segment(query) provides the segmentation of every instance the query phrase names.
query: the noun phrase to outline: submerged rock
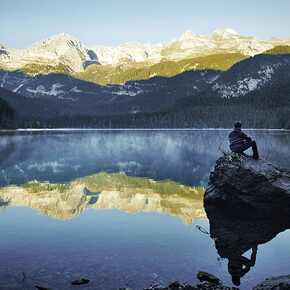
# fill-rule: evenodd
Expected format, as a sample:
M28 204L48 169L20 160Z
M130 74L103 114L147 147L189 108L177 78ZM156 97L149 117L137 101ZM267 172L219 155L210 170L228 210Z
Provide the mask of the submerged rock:
M211 274L207 272L199 271L197 275L197 277L201 282L206 281L218 284L220 282L219 278L218 278L212 274Z
M290 289L290 273L289 275L279 276L268 278L260 284L253 288L253 290L268 290L273 289L286 290Z
M243 154L238 161L232 161L230 157L222 157L217 160L214 170L210 175L209 183L204 196L204 206L211 205L221 208L225 211L234 215L252 218L257 217L269 217L290 220L290 172L261 159L256 160L251 157Z
M70 283L73 285L79 285L86 284L90 282L90 280L86 279L80 279L76 280Z
M50 290L50 288L43 287L38 285L33 286L37 289L42 290Z
M207 280L195 285L191 285L186 283L181 283L178 281L171 281L169 285L165 287L160 286L157 284L152 285L147 288L143 288L143 290L194 290L198 289L203 290L238 290L238 288L234 287L230 287L224 286L219 282L216 282L216 278L219 281L219 279L213 275L209 273L205 272L199 272L198 276L201 273L203 273L202 276L205 277L214 277L215 282L212 282ZM119 289L122 290L124 289Z

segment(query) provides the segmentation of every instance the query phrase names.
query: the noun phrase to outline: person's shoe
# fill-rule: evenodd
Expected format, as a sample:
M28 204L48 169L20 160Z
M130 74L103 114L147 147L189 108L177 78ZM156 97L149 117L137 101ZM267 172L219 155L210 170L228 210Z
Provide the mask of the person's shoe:
M257 160L258 158L259 160L259 155L253 155L253 158Z

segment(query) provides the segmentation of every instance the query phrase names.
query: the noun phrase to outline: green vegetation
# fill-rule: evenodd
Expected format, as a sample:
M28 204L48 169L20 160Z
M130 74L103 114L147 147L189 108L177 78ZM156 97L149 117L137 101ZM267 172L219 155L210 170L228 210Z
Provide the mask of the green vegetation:
M275 54L273 55L280 54L290 54L290 46L288 45L278 45L280 46L276 46L273 48L264 52L263 54Z
M128 81L137 80L144 80L156 76L172 77L185 71L194 70L212 69L225 71L227 70L236 63L249 57L240 53L220 53L211 55L188 58L177 61L173 61L164 59L155 64L149 64L145 62L132 62L134 61L124 59L122 64L116 66L110 65L99 65L93 64L87 67L84 72L74 72L68 67L61 63L54 65L39 63L28 64L19 69L29 75L34 76L40 74L47 74L54 73L67 74L77 78L102 85L113 84L123 84ZM290 54L290 45L280 45L264 52L263 54ZM165 51L163 55L167 55ZM4 66L3 69L7 69Z
M27 189L31 192L41 195L45 192L56 192L63 193L72 187L72 183L79 184L84 184L88 190L92 192L109 191L116 189L121 192L128 188L133 189L137 189L152 190L152 192L164 195L177 195L186 198L193 198L198 200L202 200L205 191L205 187L192 187L180 184L174 181L168 180L156 181L148 178L142 177L127 176L125 173L114 173L100 172L100 173L76 179L75 181L63 183L57 183L41 182L34 180L22 185L23 188Z
M239 53L228 53L226 54L219 54L185 59L178 61L163 60L158 63L149 66L144 63L137 63L129 66L121 65L114 67L110 65L91 65L82 73L74 73L73 76L84 80L89 81L103 85L110 84L122 84L132 80L143 80L155 76L159 76L172 77L185 71L192 70L214 69L215 70L227 70L234 64L248 57Z
M30 181L22 185L23 188L28 189L29 189L30 192L35 193L40 195L44 192L53 191L51 192L57 191L60 193L62 193L69 189L70 187L70 186L69 182L65 183L51 184L53 183L45 182L41 182L34 180L35 181Z
M212 69L225 71L226 70L236 63L249 57L239 53L222 53L205 56L183 59L179 61L163 60L155 64L149 64L145 62L133 62L129 60L123 60L123 63L117 66L107 65L99 65L93 64L87 67L84 72L74 72L68 67L67 67L61 62L55 65L40 63L33 63L27 64L20 69L20 70L28 75L33 76L40 74L48 74L52 73L57 74L66 74L83 80L88 81L102 85L113 84L123 84L128 81L137 80L144 80L156 76L172 77L185 71L194 70ZM10 70L4 67L0 67L5 70Z
M33 76L40 74L60 73L61 74L69 74L70 71L61 63L59 63L55 66L49 64L37 63L31 63L24 66L19 70L22 71L28 75Z
M0 196L4 193L2 203L0 203L0 209L9 206L28 206L39 211L43 215L48 215L54 218L61 219L70 219L76 217L87 208L103 209L110 208L116 208L130 212L135 213L139 211L154 211L170 213L172 215L179 215L182 220L188 225L192 224L194 218L206 218L202 202L205 190L205 187L192 187L180 184L170 180L156 181L148 178L127 176L125 173L113 173L101 172L93 175L75 179L75 180L62 183L41 182L36 180L29 182L21 186L5 187L0 190ZM17 188L17 196L15 193L15 188ZM112 200L111 195L115 196Z
M222 156L231 158L232 161L237 162L241 162L240 157L240 155L224 149L224 148L221 147L221 144L218 149L218 151L219 151L224 155Z
M171 195L175 194L181 197L193 197L202 200L206 188L200 187L192 187L186 186L170 180L156 181L147 178L127 176L125 173L113 173L101 172L91 176L77 179L76 182L80 184L85 184L88 189L92 191L112 190L112 188L116 188L119 192L127 188L150 189L156 193L162 194Z

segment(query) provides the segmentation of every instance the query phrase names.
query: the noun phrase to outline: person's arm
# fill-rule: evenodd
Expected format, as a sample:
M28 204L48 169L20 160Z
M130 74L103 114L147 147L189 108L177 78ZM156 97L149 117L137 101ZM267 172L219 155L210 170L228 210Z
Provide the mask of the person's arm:
M251 138L247 136L244 132L242 132L242 136L245 141L251 141Z

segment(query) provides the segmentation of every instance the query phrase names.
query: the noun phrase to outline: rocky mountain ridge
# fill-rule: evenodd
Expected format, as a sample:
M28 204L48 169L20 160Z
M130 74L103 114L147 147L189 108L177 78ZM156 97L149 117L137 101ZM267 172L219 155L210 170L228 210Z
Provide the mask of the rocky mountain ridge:
M201 187L189 187L170 181L161 182L145 178L131 177L121 173L109 174L105 172L101 172L97 174L77 179L74 181L63 183L55 183L31 181L21 186L14 185L0 188L0 211L11 206L27 206L40 211L42 215L47 215L57 219L71 219L77 217L86 209L91 208L96 210L107 209L119 209L130 213L134 213L142 211L147 212L152 212L167 213L174 216L178 216L183 220L186 225L191 225L195 219L206 219L206 215L203 206L202 200L205 189Z
M290 55L258 55L239 62L227 71L208 70L188 71L170 78L162 77L154 77L147 80L131 81L123 85L111 85L103 86L71 77L63 74L40 75L32 77L20 71L8 71L0 70L0 87L7 89L28 98L26 102L33 99L45 99L51 102L59 102L58 108L64 106L62 113L70 115L69 107L77 107L74 114L107 114L111 115L127 113L150 112L174 105L175 101L186 97L192 99L197 95L204 94L225 98L242 97L250 93L269 87L273 89L277 88L281 93L281 87L287 87L290 62ZM18 104L17 98L11 96L6 98L3 93L4 98L17 110L22 111L23 107Z
M91 48L87 47L74 37L64 33L56 35L40 41L23 50L17 50L0 45L0 68L8 70L15 70L20 69L32 75L43 73L62 73L71 74L84 72L89 66L94 65L108 69L116 66L122 69L132 68L136 69L165 61L178 61L190 58L212 55L213 54L225 54L240 53L246 57L258 54L273 48L279 44L290 45L290 39L286 38L280 39L276 38L272 38L268 41L261 41L254 37L247 37L238 35L233 29L218 29L208 36L204 35L196 35L190 30L186 32L178 39L172 39L169 43L148 44L142 44L135 42L126 43L116 47L105 47L97 45ZM186 69L196 69L196 65L191 67ZM105 71L102 73L109 73Z

